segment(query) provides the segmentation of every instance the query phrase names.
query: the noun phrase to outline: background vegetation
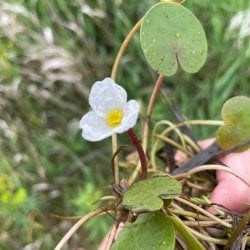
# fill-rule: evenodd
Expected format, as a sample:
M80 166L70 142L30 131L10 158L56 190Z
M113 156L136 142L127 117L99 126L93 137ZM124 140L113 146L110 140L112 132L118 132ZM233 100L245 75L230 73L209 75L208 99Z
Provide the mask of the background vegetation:
M101 195L109 190L110 178L110 139L100 143L88 143L82 140L78 126L79 119L88 109L87 95L93 82L110 75L112 64L121 43L126 35L136 22L155 1L91 0L1 0L0 5L0 249L52 249L63 235L72 226L72 221L59 219L54 215L81 215L93 209ZM250 11L249 0L230 1L188 0L183 4L194 12L203 24L208 38L209 50L207 62L200 72L194 75L189 75L180 71L173 77L166 79L163 92L172 98L177 103L184 115L190 119L219 119L222 103L232 95L249 95L250 69L249 63L250 51L250 14L229 29L233 16L242 11ZM146 105L156 74L146 65L139 43L138 34L124 56L118 76L118 82L124 85L132 98L136 98ZM94 220L79 231L70 242L67 249L93 249L114 219L109 216ZM165 95L162 96L155 108L154 120L171 119ZM212 136L214 131L204 128L193 131L198 139Z

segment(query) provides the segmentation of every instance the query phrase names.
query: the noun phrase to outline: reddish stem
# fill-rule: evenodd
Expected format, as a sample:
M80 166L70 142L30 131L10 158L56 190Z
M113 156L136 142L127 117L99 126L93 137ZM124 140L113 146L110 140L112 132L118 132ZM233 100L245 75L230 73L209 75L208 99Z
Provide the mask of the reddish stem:
M143 180L147 178L147 161L146 156L140 141L134 131L130 128L127 132L130 137L132 142L136 149L138 153L141 165L141 172L140 179Z

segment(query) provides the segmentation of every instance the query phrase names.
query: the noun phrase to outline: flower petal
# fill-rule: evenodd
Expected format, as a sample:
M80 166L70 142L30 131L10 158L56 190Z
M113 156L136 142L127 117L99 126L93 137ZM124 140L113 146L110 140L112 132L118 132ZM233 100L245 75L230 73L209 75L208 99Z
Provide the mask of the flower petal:
M136 123L139 115L140 107L139 103L135 100L131 100L129 101L128 101L124 108L124 116L120 126L117 126L114 130L115 133L122 133L135 126Z
M106 112L111 109L118 108L122 108L126 105L127 99L127 94L125 90L125 89L118 85L110 78L106 78L102 81L99 81L95 82L91 89L90 95L89 98L89 103L94 112L99 115L103 117L104 117Z
M80 121L79 126L82 130L82 136L85 140L92 141L99 141L110 136L114 133L112 129L113 128L108 127L103 119L96 115L95 112L91 111L88 112L88 113L84 115Z

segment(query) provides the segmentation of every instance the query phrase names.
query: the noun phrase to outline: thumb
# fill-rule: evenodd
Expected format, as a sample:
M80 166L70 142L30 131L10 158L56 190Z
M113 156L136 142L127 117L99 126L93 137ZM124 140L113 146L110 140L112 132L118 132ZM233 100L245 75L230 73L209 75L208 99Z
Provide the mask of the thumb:
M237 177L227 172L221 171L216 171L216 176L218 184L212 192L210 198L210 200L214 203L221 205L226 208L234 212L242 213L247 211L250 207L250 149L240 153L233 153L226 156L220 159L220 161L230 168L232 169L248 183L248 185L241 180ZM215 213L214 209L210 208L209 211Z

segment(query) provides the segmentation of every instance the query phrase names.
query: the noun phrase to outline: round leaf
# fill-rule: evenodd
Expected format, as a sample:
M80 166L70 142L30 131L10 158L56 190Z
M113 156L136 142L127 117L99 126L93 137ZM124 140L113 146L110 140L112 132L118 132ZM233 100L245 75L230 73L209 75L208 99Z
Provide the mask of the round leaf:
M163 206L163 199L171 199L181 194L182 188L181 184L172 177L167 175L160 176L155 176L143 181L140 181L136 183L124 194L122 203L124 207L136 213L147 211L155 211L160 210Z
M244 143L250 139L250 98L243 96L238 96L228 100L223 106L222 111L222 117L224 121L224 125L219 128L216 135L217 142L219 146L225 150L237 145ZM245 150L246 148L241 149Z
M189 73L195 73L202 67L206 59L207 53L207 43L205 33L202 26L199 21L191 12L181 5L174 3L158 3L151 8L146 14L143 19L140 35L142 48L145 56L148 62L159 74L169 76L173 75L177 70L179 63L183 70Z
M157 212L153 213L149 213L138 216L140 217L134 223L130 224L131 223L126 223L123 228L117 239L113 245L111 249L114 250L137 250L141 249L146 250L150 250L154 249L161 250L173 250L175 243L175 232L173 224L162 212Z

